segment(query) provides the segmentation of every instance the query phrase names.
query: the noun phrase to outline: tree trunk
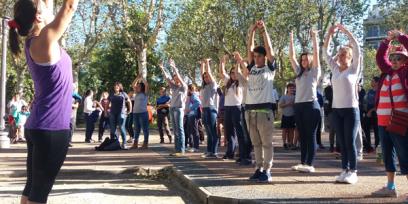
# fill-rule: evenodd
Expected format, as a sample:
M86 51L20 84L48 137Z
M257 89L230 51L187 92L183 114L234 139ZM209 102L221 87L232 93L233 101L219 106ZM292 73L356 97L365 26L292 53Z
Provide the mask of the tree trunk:
M25 68L20 68L20 70L18 70L17 75L16 93L23 93L24 89L24 72L25 71L21 70Z
M137 52L138 62L138 69L139 67L138 73L141 74L145 79L147 76L147 48L143 47L142 50Z

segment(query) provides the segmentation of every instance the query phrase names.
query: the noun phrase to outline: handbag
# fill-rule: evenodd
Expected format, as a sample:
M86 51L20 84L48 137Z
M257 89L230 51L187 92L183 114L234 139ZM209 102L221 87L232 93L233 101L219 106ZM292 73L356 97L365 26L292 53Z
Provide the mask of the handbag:
M393 97L391 89L391 83L389 89L391 104L392 108L390 122L388 126L386 127L386 131L402 136L406 136L408 131L408 113L396 110L395 111Z

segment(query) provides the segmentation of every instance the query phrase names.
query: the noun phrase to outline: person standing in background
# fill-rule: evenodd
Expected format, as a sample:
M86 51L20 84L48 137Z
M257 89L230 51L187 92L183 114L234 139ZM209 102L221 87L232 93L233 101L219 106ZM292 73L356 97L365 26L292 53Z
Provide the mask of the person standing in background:
M170 132L169 123L169 119L168 121L169 114L170 102L171 98L166 94L166 89L165 87L161 87L159 92L160 96L157 100L156 102L157 116L157 122L160 138L160 143L163 144L164 142L164 133L165 131L167 135L169 140L169 143L172 143L172 136Z
M366 118L364 128L365 135L364 146L366 152L369 153L374 152L380 143L379 135L378 130L378 121L375 103L376 90L378 89L378 85L380 78L376 76L372 78L371 83L371 89L367 91L366 98L366 113L367 111ZM374 148L372 147L371 138L371 129L373 129L375 140L375 144Z
M108 128L109 124L109 115L110 109L109 105L110 105L109 97L109 93L107 92L103 92L102 95L100 102L101 105L103 109L100 120L99 119L99 124L98 141L101 142L102 142L105 129Z

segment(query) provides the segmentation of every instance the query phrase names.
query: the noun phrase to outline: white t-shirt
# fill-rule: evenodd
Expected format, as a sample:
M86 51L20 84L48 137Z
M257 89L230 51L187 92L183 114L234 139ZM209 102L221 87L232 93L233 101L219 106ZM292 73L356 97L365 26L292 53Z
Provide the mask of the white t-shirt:
M225 100L224 105L227 106L241 106L243 98L243 86L240 82L237 88L236 84L231 85L231 87L225 91ZM224 84L226 85L230 79L229 76L225 76L224 80Z
M95 112L95 108L93 106L93 102L92 97L89 96L85 98L84 103L84 111L82 112L87 113L88 113L88 114L93 112L94 110Z
M324 57L332 72L333 101L332 108L355 108L359 107L358 94L358 90L357 85L360 69L360 50L359 46L355 40L351 40L353 53L352 55L353 59L352 63L349 68L341 72L340 73L339 65L331 56L331 54L325 48L323 51L325 56Z
M272 104L277 103L273 93L273 89L274 89L273 85L275 74L274 69L275 71L275 63L268 62L268 64L261 68L256 67L253 62L249 66L249 74L247 87L246 102L246 106L247 110L264 109L272 109Z
M13 100L9 102L10 113L13 113L13 111L16 111L16 113L20 112L22 108L22 106L27 106L27 104L24 100L20 99L21 100L13 101Z

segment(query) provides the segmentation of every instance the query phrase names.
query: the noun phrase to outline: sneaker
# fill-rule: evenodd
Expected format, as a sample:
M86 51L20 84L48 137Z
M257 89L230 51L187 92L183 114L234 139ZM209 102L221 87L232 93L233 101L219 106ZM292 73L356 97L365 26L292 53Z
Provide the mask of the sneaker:
M351 184L356 184L358 181L357 172L355 171L348 171L345 176L344 179L344 183Z
M121 146L121 149L124 150L128 150L127 146L124 142Z
M210 153L208 154L207 154L205 158L208 159L218 159L219 158L217 154Z
M132 147L130 148L133 149L138 149L138 143L133 143Z
M325 148L321 143L319 146L319 149L324 150Z
M339 176L336 176L335 181L339 183L344 183L345 182L345 178L347 174L347 171L345 170L343 170Z
M206 152L202 154L201 157L202 158L206 158L209 153Z
M164 139L160 139L160 144L164 144L164 142L165 144Z
M391 197L395 198L398 197L398 193L396 189L390 189L386 187L384 187L380 189L379 190L372 193L371 195L374 197Z
M239 158L235 160L236 163L240 163L242 161L241 158Z
M168 156L177 157L181 157L185 155L184 153L180 152L174 152L176 153L172 153Z
M69 142L68 147L72 147L74 146L70 143Z
M225 160L234 160L234 158L232 157L230 157L226 155L224 155L222 159Z
M315 168L312 166L306 165L304 165L298 168L299 173L300 172L307 173L313 173L315 172Z
M288 144L285 143L283 146L284 149L287 150L289 149Z
M133 138L129 138L127 141L127 143L134 143L134 142Z
M298 171L299 169L299 168L303 167L303 164L299 164L294 166L293 166L290 168L294 171Z
M239 164L239 165L244 166L252 165L252 161L248 159L244 159L240 161Z
M272 178L271 173L264 170L260 175L258 181L260 183L270 183L272 182Z
M261 172L258 168L255 172L255 173L248 179L252 181L259 180L261 173Z
M357 159L356 157L357 161L362 161L363 159L363 154L358 154Z
M187 151L191 153L195 153L200 151L199 150L194 148L189 148Z

